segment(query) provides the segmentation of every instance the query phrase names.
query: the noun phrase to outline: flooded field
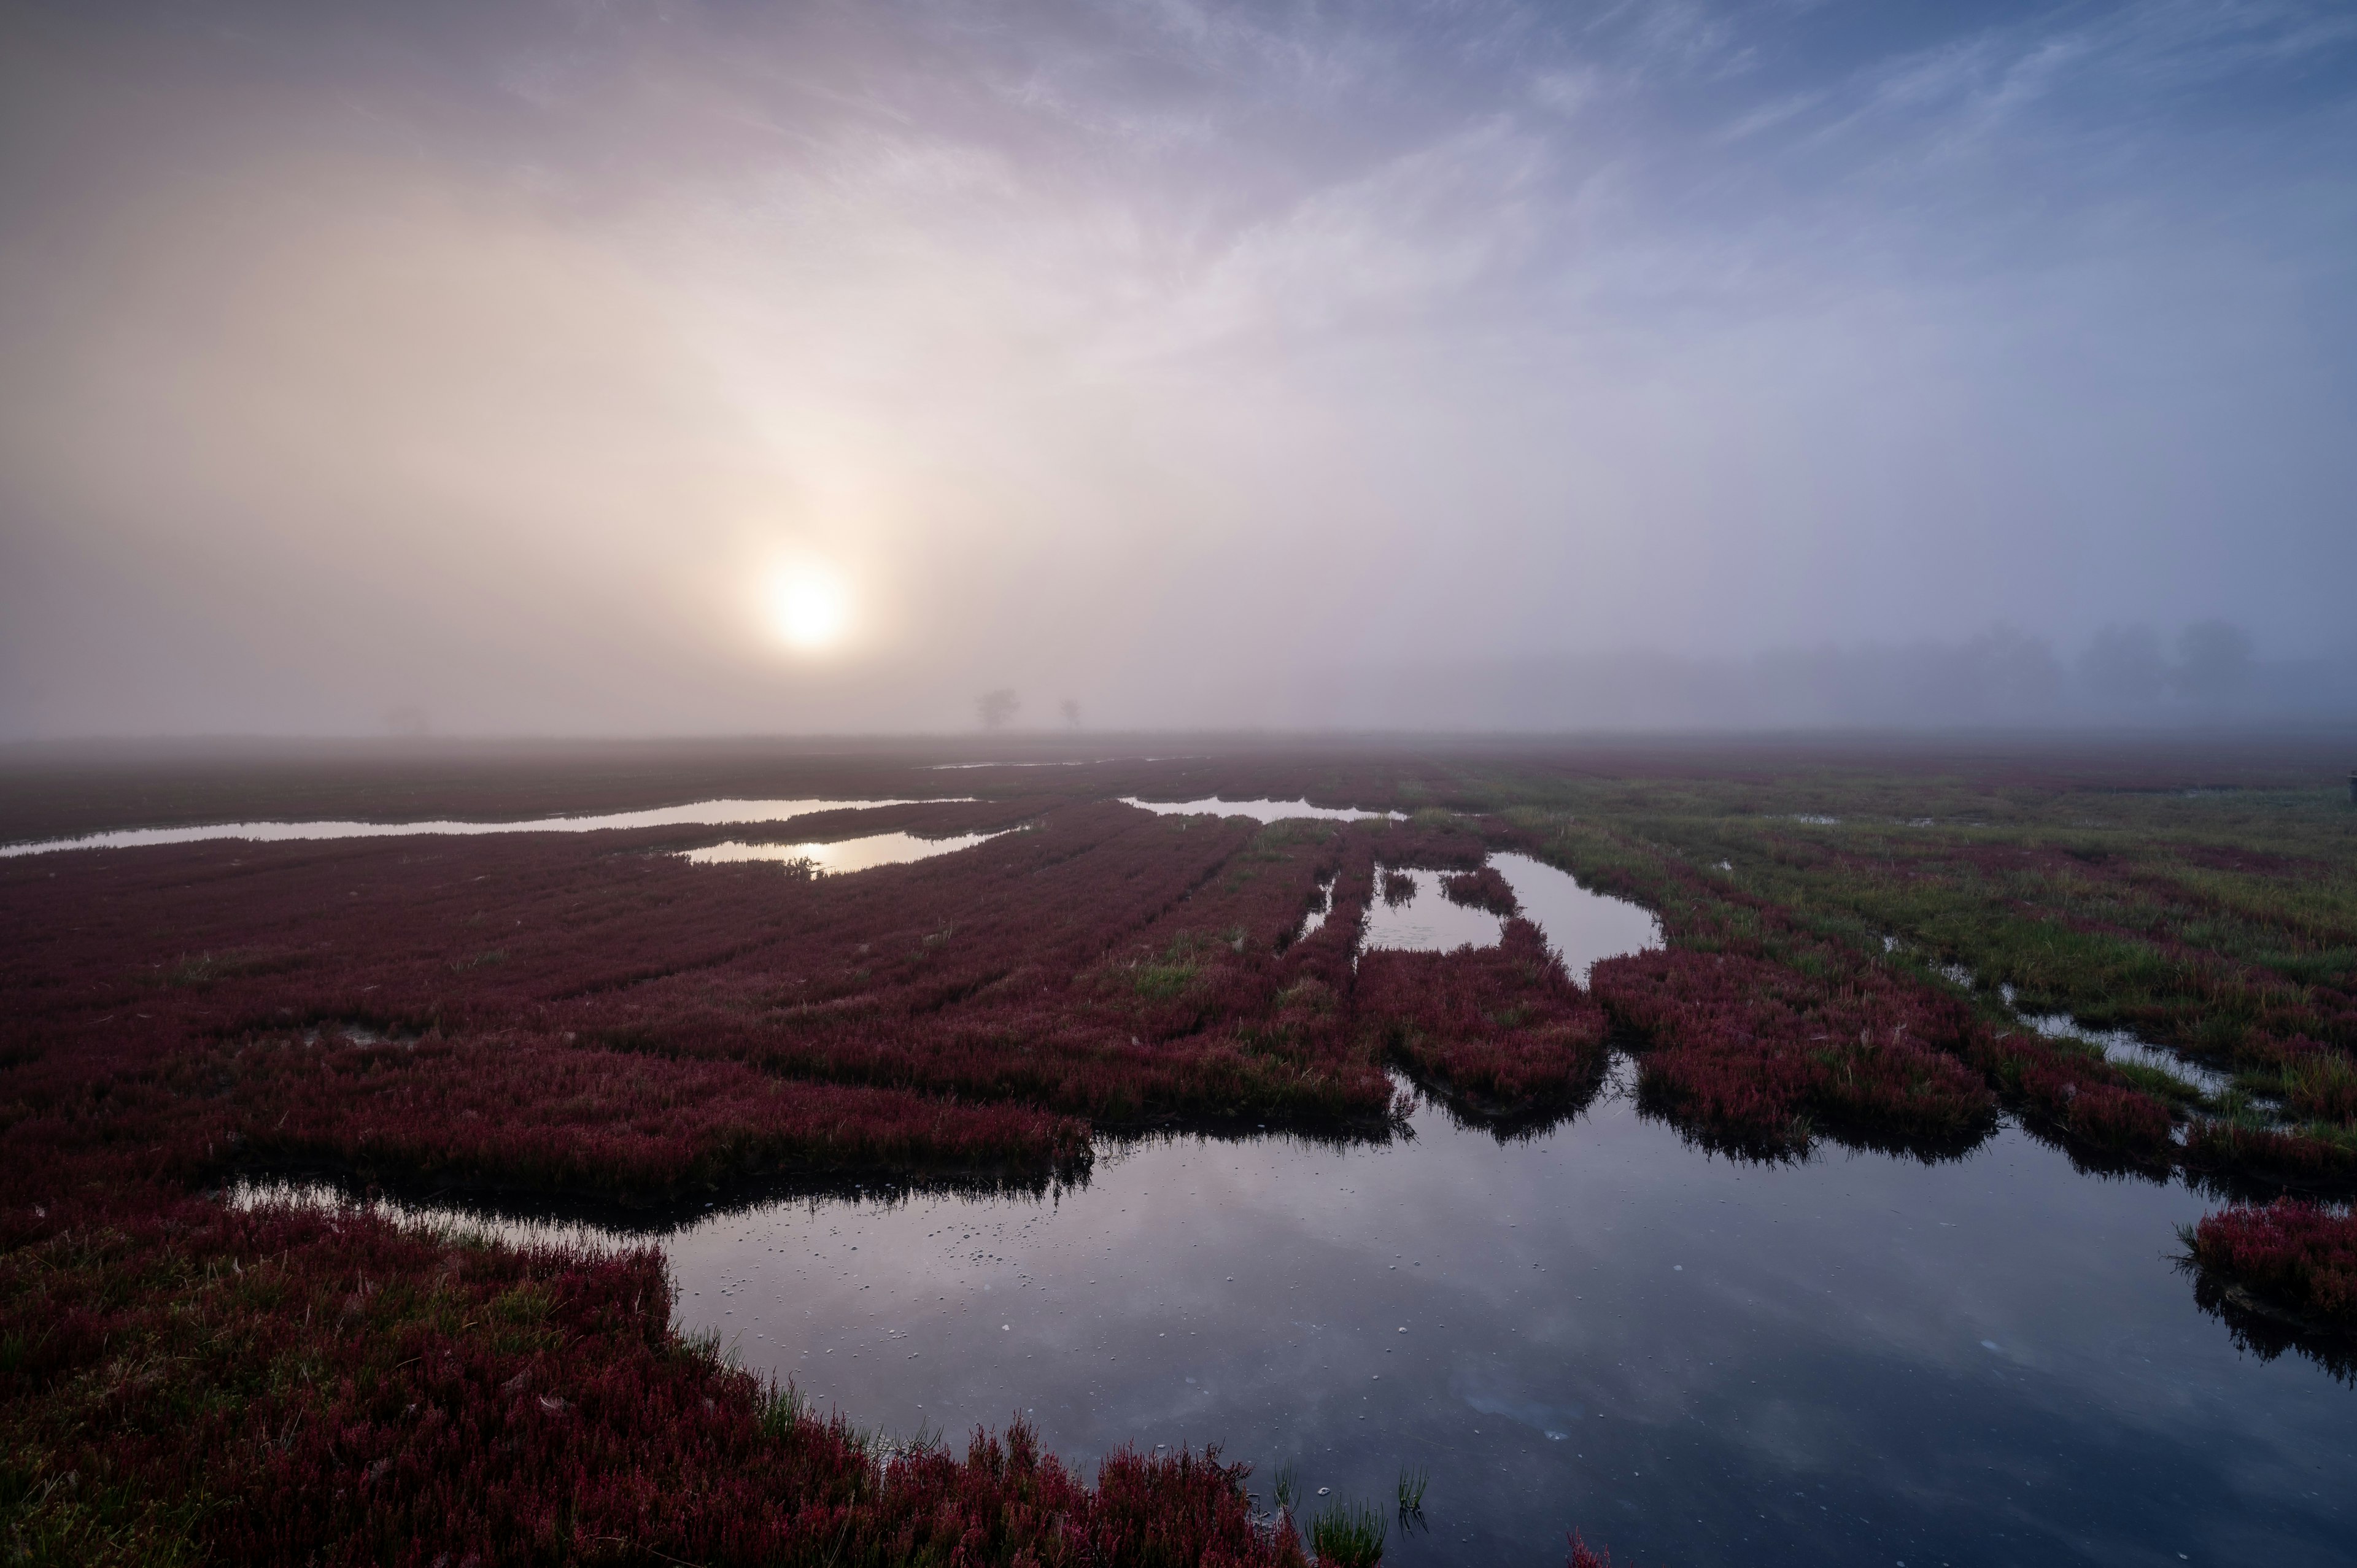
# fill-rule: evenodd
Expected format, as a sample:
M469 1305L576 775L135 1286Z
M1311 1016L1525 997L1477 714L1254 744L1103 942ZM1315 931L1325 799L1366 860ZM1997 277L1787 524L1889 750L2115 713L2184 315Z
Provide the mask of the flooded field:
M1103 774L1098 763L973 780L978 799L907 801L888 769L540 807L483 789L419 812L334 790L190 824L20 843L3 869L16 984L9 1190L27 1230L8 1332L79 1323L40 1398L59 1475L132 1460L246 1497L295 1482L304 1553L373 1519L475 1552L514 1524L435 1499L548 1496L676 1562L823 1559L833 1541L948 1541L1047 1486L1042 1542L1127 1562L1142 1528L1273 1568L1302 1560L1271 1507L1288 1476L1300 1525L1346 1505L1379 1510L1392 1563L1560 1563L1569 1528L1626 1563L2337 1563L2357 1526L2357 1423L2344 1324L2357 1095L2342 917L2316 914L2292 828L2218 824L2169 796L2172 838L2124 828L2107 849L1912 827L1913 787L1888 817L1728 792L1661 816L1662 793L1557 783L1556 806L1460 810L1461 776L1394 784L1304 766ZM130 1437L71 1413L117 1346L140 1342L169 1370ZM242 1326L361 1393L269 1391L250 1409ZM2155 911L2217 945L2174 969L2130 925ZM427 1453L426 1411L448 1431L509 1434ZM2110 795L2047 809L2084 835ZM1195 1456L1251 1464L1246 1493ZM2202 914L2225 886L2248 929ZM998 1432L1018 1473L965 1443ZM469 1247L465 1230L559 1251ZM353 1467L396 1488L351 1501ZM859 1500L814 1513L835 1475Z
M2168 1238L2205 1206L2183 1187L2082 1176L2061 1155L2007 1130L1964 1160L1934 1165L1868 1154L1760 1167L1704 1156L1610 1086L1584 1115L1538 1137L1505 1144L1422 1106L1408 1138L1380 1147L1186 1137L1103 1148L1086 1184L1040 1198L895 1194L783 1202L721 1214L659 1237L677 1283L680 1327L716 1333L735 1358L898 1437L1028 1419L1067 1457L1212 1442L1254 1465L1263 1498L1278 1465L1296 1465L1303 1486L1389 1507L1402 1469L1429 1472L1425 1530L1394 1528L1386 1562L1552 1562L1568 1525L1609 1537L1621 1562L1778 1563L2343 1563L2357 1523L2357 1418L2349 1391L2297 1357L2257 1363L2193 1306Z
M1512 890L1522 915L1537 925L1572 978L1584 984L1597 961L1659 947L1663 939L1659 920L1641 906L1587 890L1567 873L1524 854L1506 851L1490 856L1485 864L1497 869ZM1409 896L1395 901L1387 896L1369 906L1363 947L1420 951L1448 951L1460 945L1489 946L1500 941L1505 918L1492 912L1451 902L1440 888L1440 873L1408 870L1391 873L1412 885Z
M0 844L0 857L83 849L121 849L228 840L266 843L405 837L414 835L464 836L528 832L586 832L690 825L723 825L780 821L820 812L920 802L896 800L713 800L647 810L505 821L376 821L243 822L164 828L144 828ZM965 797L929 797L929 803L949 803Z
M835 842L780 843L725 842L720 844L683 852L681 857L694 864L717 864L756 861L802 865L813 875L840 875L922 860L973 847L998 835L980 832L928 839L906 832L891 832Z

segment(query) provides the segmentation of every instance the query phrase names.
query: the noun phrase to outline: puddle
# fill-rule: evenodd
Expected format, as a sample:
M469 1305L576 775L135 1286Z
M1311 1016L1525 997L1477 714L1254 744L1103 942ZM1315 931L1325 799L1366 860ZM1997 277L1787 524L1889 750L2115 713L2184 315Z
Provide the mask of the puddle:
M1659 919L1641 905L1586 889L1569 873L1519 853L1499 853L1489 859L1512 887L1525 917L1538 926L1574 980L1585 987L1594 964L1600 960L1661 948L1663 940Z
M0 845L0 857L86 848L125 848L230 839L265 842L552 832L575 832L681 825L726 825L742 822L775 822L814 812L894 805L948 803L970 800L971 796L920 800L713 800L677 806L597 815L554 817L511 822L429 821L410 822L260 822L117 831L69 838Z
M1338 877L1330 875L1318 883L1318 905L1307 914L1298 940L1308 937L1322 929L1332 909L1334 889Z
M942 838L923 838L901 831L832 843L745 843L733 841L681 853L680 857L698 865L762 861L806 864L811 875L838 875L921 860L968 848L1002 835L996 832L982 832Z
M1523 916L1538 927L1574 980L1585 986L1594 963L1602 959L1659 948L1663 940L1658 919L1641 905L1589 891L1566 872L1520 853L1499 853L1487 860L1511 886ZM1362 945L1368 948L1444 952L1463 945L1493 946L1502 938L1503 918L1449 902L1439 885L1443 872L1379 869L1377 894L1370 907ZM1414 880L1414 896L1394 906L1381 895L1384 878L1405 877Z
M2204 1095L2217 1096L2232 1086L2232 1075L2197 1065L2165 1048L2141 1041L2131 1032L2124 1029L2100 1030L2078 1025L2068 1013L2033 1014L2021 1012L2016 1005L2016 993L2010 984L2000 984L1999 993L2007 1008L2014 1009L2018 1021L2046 1038L2080 1040L2099 1047L2107 1061L2139 1065L2165 1071L2198 1088Z
M1134 797L1123 797L1123 803L1158 814L1179 815L1247 816L1266 824L1286 820L1308 819L1346 822L1384 819L1404 820L1403 813L1310 806L1304 800L1281 801L1270 800L1229 800L1214 797L1178 802L1149 801Z
M1502 936L1503 918L1482 909L1450 903L1438 886L1443 872L1378 867L1375 894L1368 907L1361 941L1362 949L1445 952L1464 946L1484 947L1497 944ZM1413 895L1394 904L1387 895L1388 886L1403 879L1413 883Z
M2101 1030L2081 1026L2068 1013L2033 1014L2020 1011L2014 985L2002 982L1996 989L2000 999L2018 1023L2045 1038L2078 1041L2096 1047L2107 1061L2147 1067L2168 1073L2209 1097L2218 1096L2232 1087L2233 1076L2194 1063L2168 1049L2143 1041L2126 1029ZM1979 989L1976 975L1962 963L1945 962L1932 966L1935 973L1967 993ZM1905 945L1896 936L1885 934L1880 938L1885 953L1901 950Z
M1420 1107L1410 1140L1344 1150L1282 1136L1232 1143L1189 1136L1103 1146L1089 1181L1043 1198L931 1194L787 1201L719 1214L651 1239L576 1226L484 1228L513 1238L663 1246L678 1285L676 1321L872 1430L965 1434L1020 1413L1082 1469L1121 1444L1221 1444L1264 1498L1278 1465L1297 1465L1302 1491L1389 1506L1402 1469L1428 1470L1427 1532L1392 1532L1392 1565L1559 1562L1570 1526L1627 1562L1766 1563L2242 1562L2342 1563L2357 1525L2350 1391L2297 1356L2264 1365L2241 1354L2169 1260L2175 1228L2208 1207L2182 1187L2085 1180L2057 1153L2007 1129L1966 1160L1934 1165L1865 1154L1769 1168L1704 1157L1611 1092L1580 1120L1509 1145Z

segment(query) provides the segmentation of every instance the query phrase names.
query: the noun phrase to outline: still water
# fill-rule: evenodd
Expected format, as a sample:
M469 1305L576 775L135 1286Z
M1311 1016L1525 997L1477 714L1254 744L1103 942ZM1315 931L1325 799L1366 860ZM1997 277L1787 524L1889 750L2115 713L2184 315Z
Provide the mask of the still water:
M767 800L718 799L647 810L511 821L428 821L400 822L348 821L253 822L113 831L74 837L0 844L0 857L75 849L142 847L217 840L279 842L396 837L423 834L467 836L519 832L576 832L683 825L720 825L782 821L809 813L901 804L964 802L972 797L938 797L923 800L783 799Z
M1389 1505L1403 1469L1428 1474L1423 1528L1392 1527L1390 1563L1558 1563L1571 1526L1628 1563L1691 1564L2349 1563L2357 1537L2357 1393L2296 1355L2267 1362L2237 1350L2173 1265L2174 1228L2206 1207L2183 1187L2091 1177L2009 1126L1967 1158L1941 1164L1836 1152L1780 1167L1708 1158L1633 1108L1625 1060L1586 1112L1540 1135L1506 1143L1419 1104L1409 1136L1383 1146L1186 1136L1103 1146L1086 1182L1041 1197L924 1193L785 1200L713 1215L657 1235L498 1222L510 1239L663 1247L678 1286L677 1324L894 1439L1029 1419L1050 1448L1082 1466L1119 1445L1216 1444L1255 1466L1262 1498L1277 1465L1297 1465L1304 1493ZM245 1202L333 1196L251 1187Z
M1513 892L1521 916L1537 925L1573 978L1584 985L1598 960L1659 948L1663 940L1659 918L1641 906L1584 889L1571 875L1523 854L1501 853L1489 856L1484 864L1498 870ZM1371 949L1446 951L1463 946L1494 946L1501 940L1504 921L1501 916L1450 902L1439 886L1441 872L1385 868L1367 909L1361 946ZM1383 885L1394 878L1406 878L1414 891L1395 903L1383 894Z
M1317 820L1351 822L1386 818L1401 820L1402 812L1310 806L1304 800L1238 800L1210 797L1182 801L1151 801L1134 797L1122 797L1123 803L1162 815L1182 815L1245 816L1267 824L1287 820Z
M973 847L1000 834L985 832L930 838L897 832L828 843L766 843L732 841L680 853L682 858L696 865L770 861L803 865L813 875L841 875L930 858Z
M1747 1166L1697 1155L1613 1087L1585 1115L1538 1138L1506 1144L1422 1108L1407 1141L1347 1151L1283 1137L1232 1144L1189 1136L1102 1152L1087 1185L1045 1199L948 1197L786 1202L711 1219L665 1238L684 1328L716 1330L743 1360L894 1434L1032 1420L1051 1449L1083 1461L1116 1446L1218 1443L1267 1477L1291 1460L1305 1487L1388 1506L1403 1468L1428 1471L1427 1530L1393 1532L1391 1563L1560 1563L1563 1530L1575 1524L1627 1562L1784 1563L2347 1563L2357 1538L2357 1394L2296 1356L2266 1364L2237 1351L2171 1263L2174 1226L2204 1208L2183 1187L2091 1178L2010 1128L1967 1159L1938 1165L1839 1153L1792 1167Z

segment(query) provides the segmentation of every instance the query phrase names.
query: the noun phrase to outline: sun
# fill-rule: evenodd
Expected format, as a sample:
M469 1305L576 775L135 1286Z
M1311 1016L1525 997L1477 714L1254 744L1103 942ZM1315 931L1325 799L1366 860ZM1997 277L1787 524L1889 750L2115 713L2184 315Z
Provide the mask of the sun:
M825 567L809 563L776 570L768 583L767 608L772 630L786 644L801 651L822 651L839 643L850 628L851 605L848 592L839 575Z

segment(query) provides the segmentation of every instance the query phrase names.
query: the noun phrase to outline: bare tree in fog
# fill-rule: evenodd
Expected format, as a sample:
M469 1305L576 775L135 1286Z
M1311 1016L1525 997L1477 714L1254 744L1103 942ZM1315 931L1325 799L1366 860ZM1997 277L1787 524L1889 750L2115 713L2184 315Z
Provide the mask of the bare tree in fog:
M1069 727L1077 728L1081 723L1081 707L1076 699L1067 697L1061 701L1060 708L1065 723Z
M993 730L1003 728L1014 718L1021 704L1017 693L1012 688L999 688L984 693L976 699L976 707L979 719L984 728Z

